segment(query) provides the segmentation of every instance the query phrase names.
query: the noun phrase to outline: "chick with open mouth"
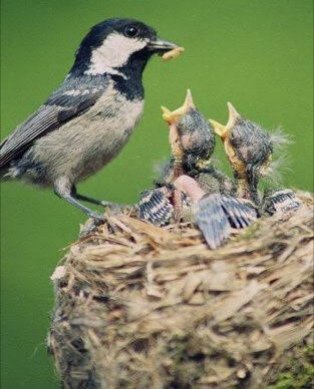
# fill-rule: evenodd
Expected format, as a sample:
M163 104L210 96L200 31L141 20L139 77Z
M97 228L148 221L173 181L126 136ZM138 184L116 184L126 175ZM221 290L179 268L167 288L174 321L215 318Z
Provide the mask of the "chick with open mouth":
M139 217L158 225L164 225L174 221L190 221L196 224L202 232L209 247L214 248L219 247L222 243L231 233L231 228L242 228L247 226L257 219L257 212L252 202L242 199L238 199L233 196L233 182L212 164L211 159L215 146L215 137L213 129L210 124L195 106L191 93L188 89L184 104L173 112L162 106L163 118L169 126L169 141L171 148L171 158L163 172L161 179L156 183L159 188L145 192L137 206Z
M210 120L211 125L216 133L222 140L226 154L233 170L234 176L236 183L236 191L238 197L250 200L259 208L261 213L273 214L277 212L284 212L296 209L300 206L300 202L296 197L293 191L289 189L275 189L271 188L266 191L262 197L258 190L258 186L260 179L269 175L271 171L274 147L276 147L275 143L286 142L285 138L283 134L276 134L276 142L273 141L274 137L259 125L241 116L232 104L228 102L229 118L227 124L223 125L216 121Z

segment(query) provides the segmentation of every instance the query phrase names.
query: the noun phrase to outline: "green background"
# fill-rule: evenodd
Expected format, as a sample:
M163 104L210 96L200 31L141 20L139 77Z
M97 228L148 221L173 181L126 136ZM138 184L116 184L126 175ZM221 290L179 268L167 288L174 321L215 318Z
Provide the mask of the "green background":
M160 0L156 1L78 0L2 0L2 22L1 26L2 58L2 138L6 135L31 112L36 109L64 77L72 62L75 49L90 26L104 19L115 16L128 16L140 19L155 27L163 38L177 42L185 47L186 53L176 60L166 63L157 58L152 60L145 72L146 104L144 116L131 141L116 160L103 171L80 186L81 192L109 200L126 203L135 201L139 192L151 183L154 164L168 155L167 129L161 118L160 104L176 109L182 102L187 88L191 87L197 106L208 116L224 122L227 117L226 101L231 101L241 113L271 129L281 126L296 140L290 148L290 170L285 176L285 184L306 189L312 189L313 173L312 163L313 93L313 51L312 0ZM16 183L2 184L1 209L1 238L2 290L1 317L2 355L1 376L3 388L58 388L58 382L51 359L46 356L45 339L53 303L52 285L49 279L66 246L76 239L79 226L86 219L80 212L64 203L48 191L41 191ZM219 143L217 156L225 160Z

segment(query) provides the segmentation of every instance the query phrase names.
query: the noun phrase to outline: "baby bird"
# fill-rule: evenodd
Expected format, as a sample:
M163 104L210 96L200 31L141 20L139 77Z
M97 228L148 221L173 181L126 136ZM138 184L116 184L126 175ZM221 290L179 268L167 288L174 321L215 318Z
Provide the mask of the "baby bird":
M231 227L240 228L245 227L255 220L257 215L255 209L243 200L239 200L231 196L232 188L232 182L222 173L212 166L210 159L214 150L215 144L214 133L209 123L195 107L190 90L188 90L184 105L172 112L166 108L162 107L163 117L169 127L169 139L172 153L172 157L165 170L161 179L157 184L160 188L145 193L137 205L139 217L158 225L165 225L173 219L177 221L191 219L201 230L210 248L216 248L230 235Z
M209 120L216 133L221 139L226 153L233 170L236 181L237 193L238 197L251 200L259 207L262 212L267 212L271 214L280 209L280 203L285 210L294 209L298 201L295 197L293 191L287 189L279 191L272 191L265 194L261 200L258 191L258 184L260 179L266 176L270 173L270 169L274 147L271 135L257 124L249 120L244 118L239 114L231 103L228 103L229 117L227 124L223 125L213 120Z
M159 39L154 29L137 20L117 19L106 20L94 26L84 38L76 52L74 64L60 87L23 123L14 130L12 134L0 144L0 177L5 180L20 180L42 187L51 187L58 196L98 221L104 217L81 204L80 200L104 206L109 203L79 194L76 189L77 183L94 174L113 159L128 141L142 114L144 105L144 91L142 81L142 75L147 63L154 54L164 54L180 48L175 44Z
M249 199L259 204L257 189L257 185L260 177L266 174L270 163L273 149L270 135L256 124L241 117L231 103L228 103L229 115L228 123L224 126L214 120L210 120L216 134L220 137L223 142L225 150L234 173L234 176L237 181L237 193L239 197Z
M186 98L182 106L172 112L168 109L162 106L163 118L169 126L169 142L171 147L172 157L170 164L172 168L172 176L164 177L170 181L182 174L194 171L198 171L207 167L210 163L210 159L215 147L215 135L208 122L200 112L196 108L192 96L191 91L187 90Z
M168 108L162 107L163 117L169 128L169 141L171 148L171 157L164 169L160 178L156 181L157 187L171 182L182 174L186 174L196 179L206 193L214 193L219 192L227 194L231 193L233 184L231 180L214 166L211 159L215 146L215 135L213 129L210 124L195 106L190 90L188 90L184 103L181 107L171 112Z

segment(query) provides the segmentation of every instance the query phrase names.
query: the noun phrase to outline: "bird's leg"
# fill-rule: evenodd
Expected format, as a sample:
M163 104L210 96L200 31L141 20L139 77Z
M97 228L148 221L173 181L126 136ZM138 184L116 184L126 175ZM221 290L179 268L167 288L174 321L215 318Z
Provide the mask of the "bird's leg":
M102 221L104 220L104 216L100 214L99 214L88 208L83 205L78 201L76 199L72 194L72 186L68 179L64 177L60 177L54 184L54 190L56 195L79 209L84 212L87 216L96 220Z
M76 187L72 185L71 192L72 197L78 200L79 200L91 203L96 205L100 205L105 207L109 207L113 205L114 205L114 203L107 201L95 199L91 197L87 196L77 193Z

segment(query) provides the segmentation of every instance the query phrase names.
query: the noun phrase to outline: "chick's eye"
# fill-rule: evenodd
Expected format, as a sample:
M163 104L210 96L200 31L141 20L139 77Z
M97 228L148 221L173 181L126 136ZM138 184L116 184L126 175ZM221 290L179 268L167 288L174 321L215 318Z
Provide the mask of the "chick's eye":
M139 31L137 27L133 26L127 26L124 31L125 36L130 37L136 37L138 35Z

